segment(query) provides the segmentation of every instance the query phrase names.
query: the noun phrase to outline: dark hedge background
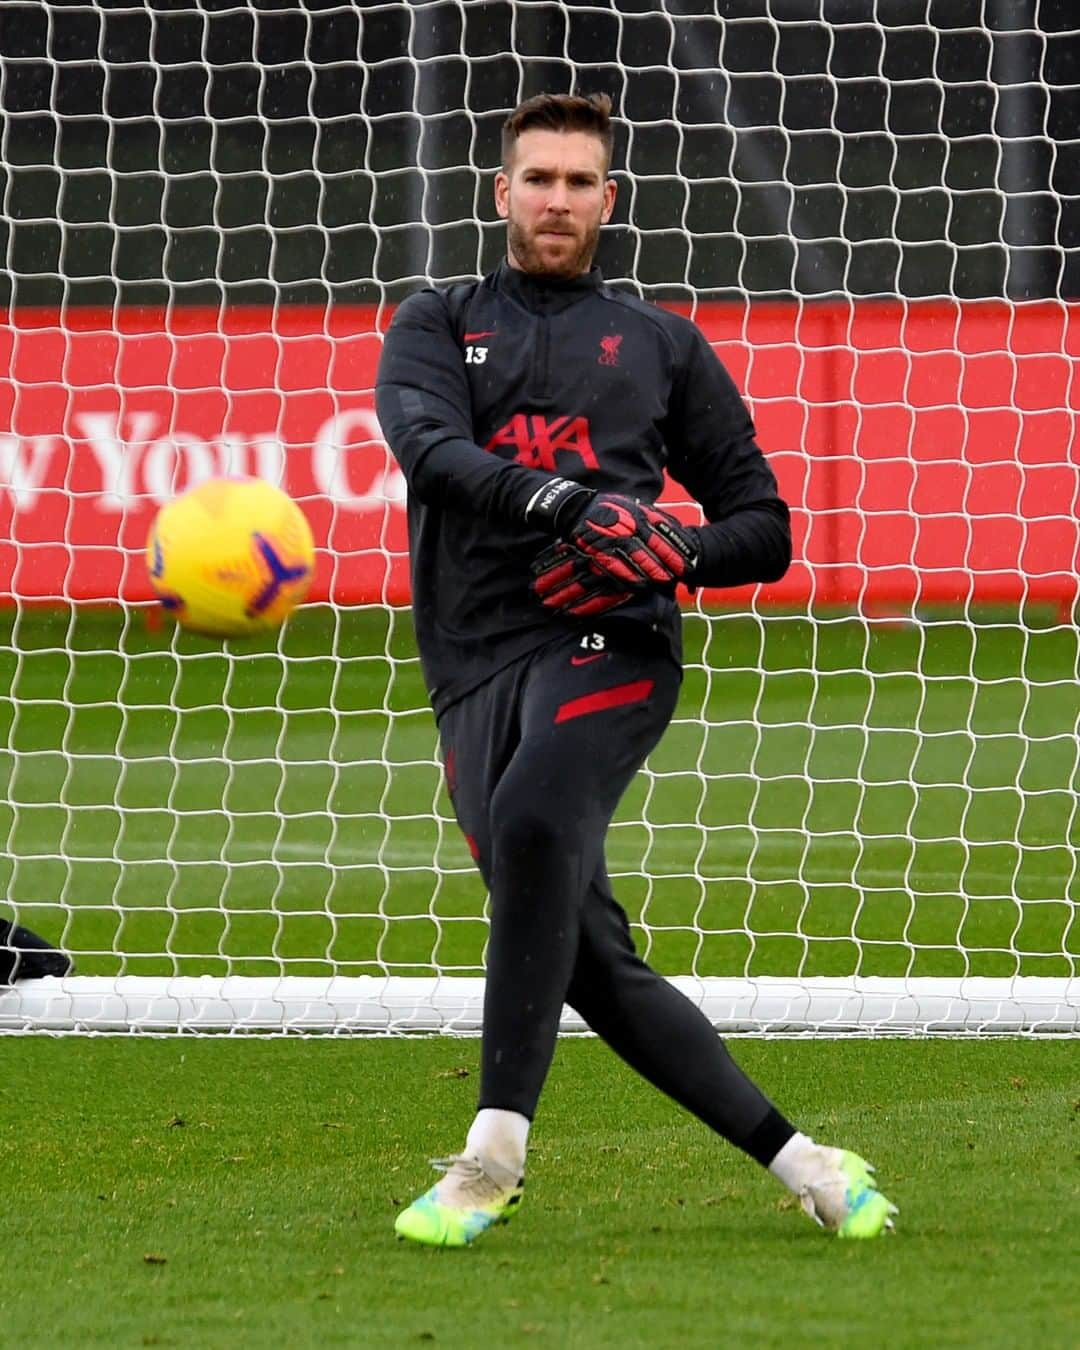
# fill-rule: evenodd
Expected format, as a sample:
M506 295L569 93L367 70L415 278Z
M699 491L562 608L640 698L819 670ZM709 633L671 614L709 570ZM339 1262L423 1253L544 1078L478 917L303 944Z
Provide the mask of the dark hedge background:
M1080 7L1075 0L751 0L658 6L633 0L601 0L585 9L549 3L231 3L197 0L45 4L16 2L0 5L3 131L2 304L326 302L394 298L424 277L472 275L495 263L503 236L489 201L501 121L518 98L545 89L607 90L633 131L621 127L615 163L621 201L600 257L606 271L657 297L885 295L1036 298L1080 296Z

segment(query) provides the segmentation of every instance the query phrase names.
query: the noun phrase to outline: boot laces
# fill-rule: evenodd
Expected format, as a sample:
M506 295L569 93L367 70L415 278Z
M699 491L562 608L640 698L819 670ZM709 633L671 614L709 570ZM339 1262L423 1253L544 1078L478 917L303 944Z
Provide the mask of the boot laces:
M448 1190L456 1197L468 1201L478 1207L498 1200L503 1196L505 1188L492 1178L477 1158L462 1154L439 1159L430 1160L432 1167L443 1173Z

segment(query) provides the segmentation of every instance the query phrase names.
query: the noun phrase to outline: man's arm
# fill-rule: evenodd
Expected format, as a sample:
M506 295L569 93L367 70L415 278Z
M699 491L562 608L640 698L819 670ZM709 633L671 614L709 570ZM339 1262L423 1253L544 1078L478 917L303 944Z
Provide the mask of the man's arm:
M700 549L690 585L729 587L755 582L772 582L783 576L792 560L789 508L779 495L775 477L756 441L752 420L730 376L700 332L695 328L665 426L665 438L671 454L670 470L702 506L708 523L692 532Z
M531 499L551 481L551 475L491 455L472 439L471 403L462 350L454 333L445 302L436 291L426 290L411 296L399 306L384 343L376 384L376 409L387 443L401 466L409 488L419 501L515 525L524 523Z

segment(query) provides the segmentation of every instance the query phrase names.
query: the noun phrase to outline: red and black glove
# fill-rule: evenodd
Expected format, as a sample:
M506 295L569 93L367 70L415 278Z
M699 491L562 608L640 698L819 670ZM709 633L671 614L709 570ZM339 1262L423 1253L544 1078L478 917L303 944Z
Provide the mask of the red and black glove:
M531 589L547 610L577 617L595 617L631 599L632 591L603 571L598 571L586 556L561 539L547 548L536 558L532 566L533 580Z
M617 494L598 494L582 511L565 537L598 568L625 585L639 589L666 585L689 580L698 559L698 546L689 530L663 510Z
M575 546L600 571L631 588L640 589L691 581L700 552L693 527L686 527L662 509L620 494L598 492L570 479L552 478L533 496L526 509L526 519L551 531Z

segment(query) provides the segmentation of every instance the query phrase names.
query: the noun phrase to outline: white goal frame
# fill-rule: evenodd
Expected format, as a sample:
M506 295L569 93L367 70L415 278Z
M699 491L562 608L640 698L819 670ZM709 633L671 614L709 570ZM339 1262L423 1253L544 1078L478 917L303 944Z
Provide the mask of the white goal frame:
M480 978L313 977L73 977L32 980L0 993L0 1032L173 1033L479 1034L485 982ZM887 979L882 977L713 979L674 977L670 982L697 1005L722 1035L826 1036L1001 1035L1034 1034L1062 1036L1080 1034L1080 980L1029 977L997 979L987 977ZM559 1025L562 1035L588 1031L579 1016L566 1007Z
M781 587L688 600L696 622L724 603L762 634L770 610L813 623L828 605L872 632L902 627L929 648L923 608L951 601L975 641L980 605L1010 605L1021 674L965 674L1007 704L1012 683L1024 686L1006 731L981 729L972 708L957 735L1029 739L1011 784L992 784L1046 814L1045 836L1016 817L1003 831L1014 869L983 893L937 894L915 882L916 807L895 828L913 847L882 885L862 863L874 844L857 808L834 840L841 884L860 892L847 938L806 925L810 899L779 927L753 928L752 900L735 899L720 923L701 917L715 886L743 894L768 884L750 866L709 871L718 828L703 807L716 768L703 765L718 643L712 630L691 672L702 688L698 840L675 871L612 870L615 882L687 881L692 918L655 927L694 939L693 970L708 938L786 939L805 954L816 940L893 945L891 970L920 970L915 906L960 901L955 943L984 901L1016 906L1013 928L950 967L1017 974L671 976L721 1033L740 1035L1077 1035L1080 1031L1077 725L1025 730L1049 683L1063 704L1070 673L1027 679L1028 607L1041 605L1061 627L1075 621L1079 524L1066 496L1079 482L1080 405L1059 387L1076 360L1080 310L1064 279L1076 260L1061 227L1069 183L1054 176L1055 42L1031 0L987 11L985 27L934 28L924 2L829 21L822 0L755 0L751 4L479 3L293 6L251 15L250 49L240 56L246 7L156 6L45 5L5 65L3 225L11 287L10 347L13 414L0 429L0 497L19 527L0 543L0 602L16 607L15 638L0 654L22 665L18 616L39 606L120 603L126 625L142 623L148 591L132 581L139 552L122 529L196 476L239 470L286 482L302 442L308 475L299 497L365 542L349 544L383 589L343 598L325 520L321 603L380 606L389 616L385 663L396 672L393 626L407 600L401 476L382 443L366 376L312 390L287 362L302 345L376 339L408 291L487 270L498 228L488 204L499 120L537 85L615 94L620 213L604 237L616 283L696 318L745 392L784 487L794 490L798 559ZM412 962L386 960L384 974L278 975L135 975L118 940L115 975L75 974L0 987L0 1033L478 1034L484 989L477 961L433 976L396 974ZM299 391L323 398L304 429L225 426L244 398L214 387L190 352L234 339L261 305L265 405ZM107 123L98 163L83 146L73 162L27 161L20 128L44 120L65 133ZM146 287L161 289L159 344L125 388L122 337ZM811 750L802 763L753 783L747 829L767 835L764 781L807 790L807 805L788 833L813 839ZM932 786L968 792L962 819L931 841L962 851L961 878L984 840L967 818L982 784L967 775L970 762ZM113 529L111 591L80 570L80 531L95 512ZM198 84L153 55L183 37L192 70L215 63L217 35L234 32L197 109L184 104ZM912 902L886 938L857 935L865 888ZM171 834L156 860L175 867L161 902L175 925L189 913L173 847L183 814L167 793ZM869 695L860 719L821 724L797 713L791 732L924 734L915 724L873 725ZM1072 906L1047 949L1023 942L1028 905ZM274 137L289 118L311 132L310 163L276 168ZM1061 894L1025 891L1024 858L1060 853ZM1071 743L1073 759L1050 786L1021 782L1031 760ZM69 868L58 899L66 934L77 906L66 824L49 859ZM758 663L759 690L742 722L761 746L766 683L789 672ZM161 137L161 158L148 171L126 123L143 117ZM867 746L837 784L868 798L876 787ZM41 802L15 798L3 864L18 873L20 820ZM269 920L293 864L281 812ZM152 103L140 110L125 60L156 69ZM192 430L196 394L227 404L216 426ZM380 844L375 851L383 900L405 866ZM807 847L778 882L814 893ZM211 130L205 147L175 146L177 128L204 117ZM443 939L434 894L428 915L398 915L365 895L371 921L430 918ZM132 182L161 178L160 210L131 202ZM426 803L440 851L453 828L438 799ZM56 235L57 255L34 274L35 245ZM366 246L375 238L365 269L349 274L341 257ZM913 760L885 785L922 790ZM243 194L258 177L266 201L244 219ZM332 846L316 843L302 862L336 867ZM74 661L62 693L39 701L74 708ZM493 10L509 13L502 48L487 28ZM911 146L942 154L923 180ZM1043 418L1058 458L1032 450ZM874 679L868 640L850 675ZM395 103L405 65L414 78L410 105ZM162 239L159 273L135 264ZM792 673L819 682L815 650ZM918 668L920 716L935 676ZM49 752L79 760L65 730ZM642 815L650 850L667 827ZM77 451L98 479L62 468ZM509 73L513 87L487 107L487 92ZM268 258L245 272L247 239ZM111 232L107 267L91 235ZM958 564L946 534L970 539ZM646 800L669 771L648 769ZM314 178L309 219L294 213ZM103 863L127 866L118 838ZM370 327L348 332L349 305ZM211 969L233 968L221 942ZM121 879L110 897L125 922ZM586 1028L566 1009L563 1033ZM355 163L339 148L356 131Z

